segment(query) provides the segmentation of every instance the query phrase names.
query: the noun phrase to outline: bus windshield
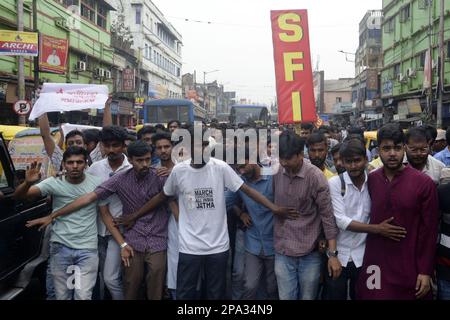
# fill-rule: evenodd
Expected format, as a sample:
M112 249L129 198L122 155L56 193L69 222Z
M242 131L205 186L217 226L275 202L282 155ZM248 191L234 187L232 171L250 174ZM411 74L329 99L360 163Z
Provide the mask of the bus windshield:
M182 123L186 123L189 122L189 106L155 106L150 108L149 107L148 120L149 123L167 123L172 120L178 120Z
M264 112L265 107L233 107L232 114L233 119L232 121L236 124L244 123L248 123L248 121L266 121L265 117L267 116Z

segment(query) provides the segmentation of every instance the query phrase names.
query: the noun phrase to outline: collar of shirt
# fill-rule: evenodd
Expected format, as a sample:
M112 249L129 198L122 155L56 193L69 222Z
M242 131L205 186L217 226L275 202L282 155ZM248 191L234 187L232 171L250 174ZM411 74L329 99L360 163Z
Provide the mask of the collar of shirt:
M114 171L112 169L109 163L108 159L104 159L104 165L107 171L109 171L111 176L120 172L126 169L128 169L132 167L132 166L129 162L126 155L124 154L123 153L124 159L121 165Z
M392 181L389 182L391 182L395 180L402 175L407 171L408 171L412 168L407 162L404 166L403 170L400 170L396 172ZM387 175L386 177L385 170L383 169L381 169L383 177L387 180L388 180Z
M349 175L347 172L344 172L343 176L345 184L348 185L352 185L356 188L357 188L354 184ZM368 176L366 171L365 173L365 180L363 186L364 187L360 190L363 191L365 189L368 181Z
M430 155L428 155L426 164L424 168L423 167L422 172L424 172L430 169L431 162L434 160L434 157ZM404 157L403 162L404 165L409 165L409 163L407 158L406 151Z
M442 152L443 156L447 158L450 158L450 151L448 147L446 147Z
M307 162L304 160L303 159L303 163L299 171L294 176L294 177L298 177L303 179L305 178L306 168ZM287 172L285 168L283 166L283 174L289 177L291 176L287 173Z
M132 174L134 180L137 184L140 183L148 178L149 175L156 175L156 169L152 167L149 168L149 172L144 176L143 177L139 177L135 170L131 166L130 170L132 171L131 175Z

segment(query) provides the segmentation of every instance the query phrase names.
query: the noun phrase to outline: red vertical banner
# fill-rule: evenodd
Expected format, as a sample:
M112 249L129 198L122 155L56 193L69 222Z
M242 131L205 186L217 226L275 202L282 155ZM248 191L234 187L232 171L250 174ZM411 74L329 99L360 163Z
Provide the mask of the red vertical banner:
M313 122L317 120L314 96L309 34L308 23L307 10L278 10L271 12L272 29L276 78L278 107L278 119L280 124L290 124L302 122Z

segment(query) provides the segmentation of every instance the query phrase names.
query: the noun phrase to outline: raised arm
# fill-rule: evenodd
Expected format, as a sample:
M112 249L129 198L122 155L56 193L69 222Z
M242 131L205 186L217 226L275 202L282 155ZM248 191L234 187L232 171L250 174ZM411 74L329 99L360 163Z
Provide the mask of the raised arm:
M40 174L42 163L33 162L27 169L25 175L25 181L17 187L12 197L16 200L32 200L38 198L42 196L40 189L32 185L41 180L41 172Z
M43 139L44 146L46 151L47 155L51 158L55 149L55 143L51 136L50 127L47 115L46 113L39 117L38 121L40 129L40 133Z

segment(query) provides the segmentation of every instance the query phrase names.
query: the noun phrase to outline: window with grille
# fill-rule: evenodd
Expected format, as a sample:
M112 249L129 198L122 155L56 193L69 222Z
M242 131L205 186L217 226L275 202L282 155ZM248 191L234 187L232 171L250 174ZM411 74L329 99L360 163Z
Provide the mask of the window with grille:
M384 27L385 34L386 33L391 33L395 31L395 17L393 17L387 21Z
M410 4L409 4L405 6L400 10L400 22L404 22L408 20L410 17Z
M92 0L82 0L81 3L81 15L91 21L95 23L96 17L95 6L95 2Z

